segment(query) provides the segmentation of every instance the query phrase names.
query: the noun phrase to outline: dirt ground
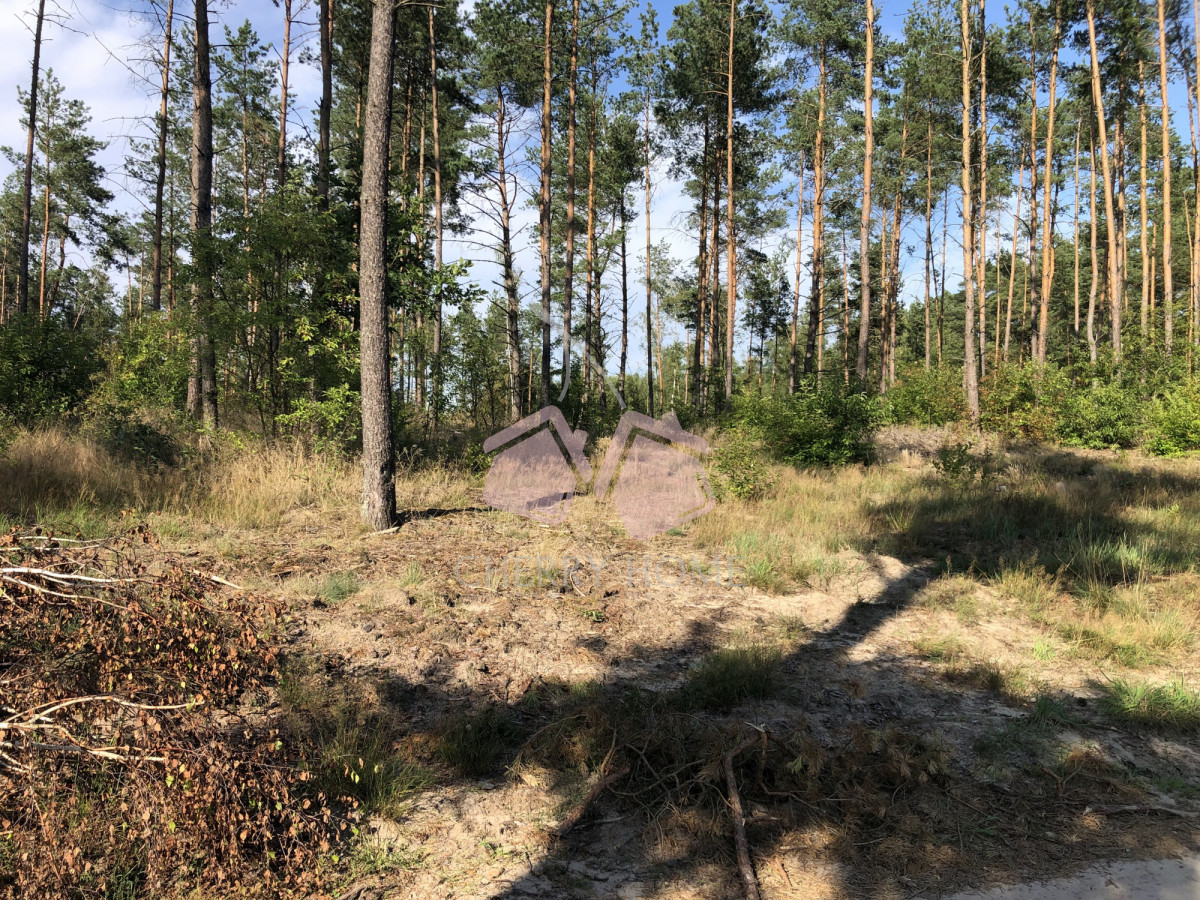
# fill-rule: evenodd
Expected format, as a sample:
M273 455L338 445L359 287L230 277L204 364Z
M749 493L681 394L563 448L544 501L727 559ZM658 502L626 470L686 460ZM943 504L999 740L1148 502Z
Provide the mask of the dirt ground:
M367 536L313 522L292 523L287 540L267 542L247 532L206 563L292 600L291 651L322 660L325 685L354 683L401 722L407 750L438 772L432 785L414 794L399 812L369 820L351 879L364 896L428 898L717 898L742 896L720 754L759 734L739 763L750 855L764 898L938 898L966 888L1063 875L1096 860L1173 857L1200 849L1194 798L1200 795L1200 753L1190 738L1115 728L1098 711L1104 667L1064 656L1037 664L1039 691L1065 710L1045 727L1024 729L1038 711L1006 685L927 652L931 639L950 634L997 672L1025 670L1042 632L986 587L964 579L953 586L988 611L968 627L946 605L923 602L934 567L845 549L821 587L772 595L745 584L740 560L694 547L685 532L632 542L595 502L584 496L566 525L547 529L482 507L416 512L394 533ZM641 764L608 780L564 837L553 830L616 765L587 752L549 762L529 750L542 732L591 713L562 699L586 691L593 707L614 706L626 695L672 697L682 693L705 655L740 643L768 642L782 648L774 690L723 710L688 709L716 742L696 747L690 788L668 791L658 758L635 760L650 744L643 731L620 737L622 755ZM438 755L449 722L480 710L504 710L520 732L488 775L464 775ZM320 585L330 572L346 573L356 587L345 599L322 599ZM808 788L775 789L762 772L808 772Z

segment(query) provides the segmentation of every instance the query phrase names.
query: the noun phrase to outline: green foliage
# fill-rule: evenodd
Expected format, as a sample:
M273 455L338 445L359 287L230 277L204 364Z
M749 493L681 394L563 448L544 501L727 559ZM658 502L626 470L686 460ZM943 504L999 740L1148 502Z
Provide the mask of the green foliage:
M96 341L89 333L75 330L59 319L52 317L39 321L35 315L16 319L0 329L0 412L19 424L28 425L44 419L62 416L76 411L85 398L102 364Z
M980 423L983 429L1016 438L1047 442L1054 437L1056 424L1053 403L1049 400L1062 385L1056 369L1039 370L1032 366L1001 365L990 372L981 385L980 394Z
M809 382L802 383L795 394L780 398L759 398L742 401L736 419L748 429L761 431L765 444L778 459L800 466L834 466L868 461L871 453L870 432L883 421L883 410L880 398L847 388L833 378L819 385Z
M761 498L774 482L774 478L762 454L759 441L743 427L735 426L728 434L724 442L713 451L713 467L718 476L715 480L719 491L723 491L743 500L753 500Z
M1200 730L1200 692L1187 687L1182 681L1174 681L1168 684L1157 684L1136 683L1120 679L1115 679L1106 685L1105 705L1110 715L1121 721L1164 730L1193 733Z
M104 408L118 410L127 415L129 411L140 409L182 409L186 400L189 368L189 351L186 333L176 324L173 328L165 317L148 315L133 324L114 344L107 354L107 371L99 383L93 402Z
M1192 380L1179 385L1154 402L1148 411L1145 446L1149 452L1164 456L1175 456L1200 449L1200 382Z
M977 457L972 451L971 444L952 440L938 448L936 457L932 462L933 468L945 480L952 485L961 489L978 481L983 482L987 480L989 459L986 455Z
M1097 382L1062 391L1056 399L1056 435L1064 444L1095 449L1130 447L1136 443L1142 421L1143 401L1132 387L1113 381Z
M296 399L292 413L277 415L277 421L284 426L306 432L312 436L314 449L320 452L346 452L361 444L361 398L359 392L344 383L325 390L317 400L304 397Z
M919 368L912 369L902 375L885 395L887 420L896 424L913 424L939 426L962 420L966 414L966 410L961 371L953 367L925 369Z

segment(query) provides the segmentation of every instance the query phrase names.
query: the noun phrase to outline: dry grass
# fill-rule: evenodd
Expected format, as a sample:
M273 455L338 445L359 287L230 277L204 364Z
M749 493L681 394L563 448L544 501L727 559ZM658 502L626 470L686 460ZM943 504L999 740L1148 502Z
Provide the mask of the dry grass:
M113 453L92 438L55 427L20 432L0 460L0 518L100 532L124 511L189 519L224 527L275 530L299 517L317 515L326 520L354 521L360 500L361 471L357 460L313 453L296 444L250 444L196 445L179 466L149 465ZM444 467L402 467L397 479L397 501L403 511L461 507L468 505L474 480L467 474Z

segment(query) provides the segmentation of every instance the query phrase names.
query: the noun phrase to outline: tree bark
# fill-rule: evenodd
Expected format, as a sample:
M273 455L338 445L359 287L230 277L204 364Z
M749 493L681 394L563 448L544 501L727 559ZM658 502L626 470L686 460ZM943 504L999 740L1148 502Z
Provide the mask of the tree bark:
M22 198L22 227L19 254L17 312L22 316L28 312L29 282L29 242L31 227L31 211L34 142L36 130L37 102L40 73L40 58L44 18L45 0L39 0L35 29L31 85L27 110L28 118L27 141Z
M870 250L871 192L873 149L873 102L874 22L875 18L873 0L866 0L866 50L864 84L864 137L863 196L860 226L860 272L861 288L857 370L859 381L866 382L868 362L871 294L869 254ZM964 203L968 202L969 192L964 198ZM969 49L964 47L964 53L969 53Z
M974 286L974 236L970 199L972 195L971 174L971 129L970 125L971 93L970 71L971 43L969 12L969 0L961 0L962 105L961 135L963 213L963 270L965 297L964 352L964 384L971 423L978 429L980 415L975 343L974 312L975 297Z
M933 145L932 111L930 102L927 106L927 153L925 231L924 302L924 324L925 328L924 341L925 358L924 365L926 371L931 370L932 358L931 325L930 307L931 297L932 252L932 173Z
M576 184L576 111L580 0L574 0L572 8L571 32L572 36L568 80L568 96L566 198L566 208L564 266L563 325L563 383L562 392L565 397L571 382L572 313L574 282L575 206Z
M361 310L360 346L363 441L363 522L380 531L391 527L397 519L391 403L391 372L388 327L387 269L386 248L388 184L388 149L390 136L395 0L373 0L369 68L363 142L364 155L361 193L359 287Z
M164 27L163 61L158 122L158 153L156 163L154 218L152 243L151 284L150 308L161 311L162 279L163 207L167 154L169 85L173 19L173 0L167 0Z
M1056 0L1049 86L1045 159L1045 172L1043 182L1043 220L1041 282L1039 309L1038 342L1038 362L1044 365L1047 360L1049 325L1049 306L1053 272L1053 239L1051 217L1051 201L1052 167L1054 143L1054 128L1056 109L1056 85L1061 27L1061 0Z
M645 265L647 360L647 393L648 415L654 417L654 381L651 271L652 267L651 208L651 96L650 73L647 68L644 103L645 135L644 147L645 161L644 195L645 209L646 255Z
M1093 364L1098 360L1097 340L1095 328L1095 311L1098 292L1099 277L1098 258L1098 223L1097 219L1095 139L1090 137L1090 161L1089 165L1090 177L1089 204L1090 256L1090 278L1086 328L1086 334L1090 359Z
M551 102L552 80L552 30L554 7L554 0L547 0L545 7L543 59L543 80L540 160L541 176L539 199L539 229L541 260L541 301L542 337L540 402L543 407L549 405L551 341L550 331L551 311L551 261L550 252L551 202Z
M794 394L796 389L797 373L797 343L802 261L801 256L803 211L804 203L804 160L802 151L799 172L796 243L795 284L791 322L789 364L789 393ZM810 295L809 302L810 308L816 303L816 298Z
M1107 142L1107 130L1099 66L1095 25L1094 0L1087 0L1086 7L1091 69L1091 86L1094 108L1098 126L1099 148L1105 209L1108 247L1108 288L1111 319L1111 339L1115 362L1119 362L1121 357L1121 288L1118 268L1119 264L1111 166Z
M282 192L286 180L287 170L287 121L289 86L290 40L292 20L292 0L282 0L284 9L284 29L281 56L281 71L280 117L277 160L277 176L279 188Z
M1150 276L1148 239L1147 179L1148 134L1146 100L1145 91L1144 60L1138 59L1139 77L1138 105L1139 117L1139 215L1140 219L1139 246L1141 265L1141 293L1139 313L1140 336L1144 347L1148 345Z
M725 348L725 407L727 412L732 410L734 351L734 339L737 287L736 274L735 200L733 143L734 139L734 106L733 89L734 41L736 18L737 0L730 0L729 35L729 46L727 72L726 159L726 179L728 194L726 205L727 289L727 306ZM869 7L872 0L867 0Z
M441 348L443 309L440 276L443 263L443 206L441 158L440 153L438 84L436 42L433 6L427 6L430 59L433 154L435 238L435 254L434 258L436 294L433 328L430 403L432 410L432 419L435 432L439 421L442 399L442 369Z
M814 191L812 243L812 264L808 332L805 347L804 374L811 375L816 369L819 379L820 363L820 350L818 346L818 335L823 333L824 279L824 229L825 161L824 142L827 84L826 45L822 41L818 56L819 77L818 90L818 112L813 161L814 169Z
M511 202L509 198L506 168L507 140L507 110L503 84L497 84L497 140L498 184L500 200L501 258L504 285L507 303L506 322L510 392L509 412L511 421L517 421L522 415L520 384L519 294L515 270L511 233Z
M321 76L321 91L318 114L318 156L317 191L320 207L323 211L328 209L330 192L331 166L330 154L331 150L332 60L333 0L318 0L319 47Z
M1169 81L1168 77L1165 23L1165 0L1158 0L1157 7L1161 101L1162 181L1161 194L1163 206L1162 220L1163 298L1164 326L1164 349L1169 358L1173 350L1173 282L1172 251L1170 125L1170 113L1168 95Z
M193 94L192 186L191 209L195 279L193 287L196 321L196 356L200 418L207 427L216 427L218 423L217 406L215 346L212 334L213 266L211 242L211 206L213 171L212 116L209 30L207 0L196 0Z

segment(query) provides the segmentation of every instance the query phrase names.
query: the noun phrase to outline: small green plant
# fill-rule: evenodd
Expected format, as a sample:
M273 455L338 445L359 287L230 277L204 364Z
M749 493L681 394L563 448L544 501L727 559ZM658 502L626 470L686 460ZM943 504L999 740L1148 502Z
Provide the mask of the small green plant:
M319 596L331 605L337 605L359 592L361 588L361 584L358 578L353 572L345 571L340 571L328 574L322 585Z
M963 489L978 482L985 483L989 476L989 456L975 456L969 443L958 441L949 441L940 447L932 464L939 476L953 487Z
M402 586L409 588L418 587L424 582L425 578L422 566L417 562L410 562L406 567L403 575L401 579Z
M762 497L774 483L774 478L759 448L758 443L746 429L737 427L732 430L728 439L713 451L713 465L718 477L717 481L721 489L741 500L756 500Z
M727 710L744 700L754 698L760 699L769 696L774 688L782 654L778 646L762 643L745 643L715 651L707 655L692 673L684 689L685 696L692 706L718 710Z
M922 638L914 642L914 647L919 656L930 661L951 664L958 662L967 655L965 646L960 639L951 635L934 638Z
M1041 638L1036 641L1032 650L1034 657L1041 661L1046 662L1053 660L1057 652L1053 643L1049 640L1045 638Z

